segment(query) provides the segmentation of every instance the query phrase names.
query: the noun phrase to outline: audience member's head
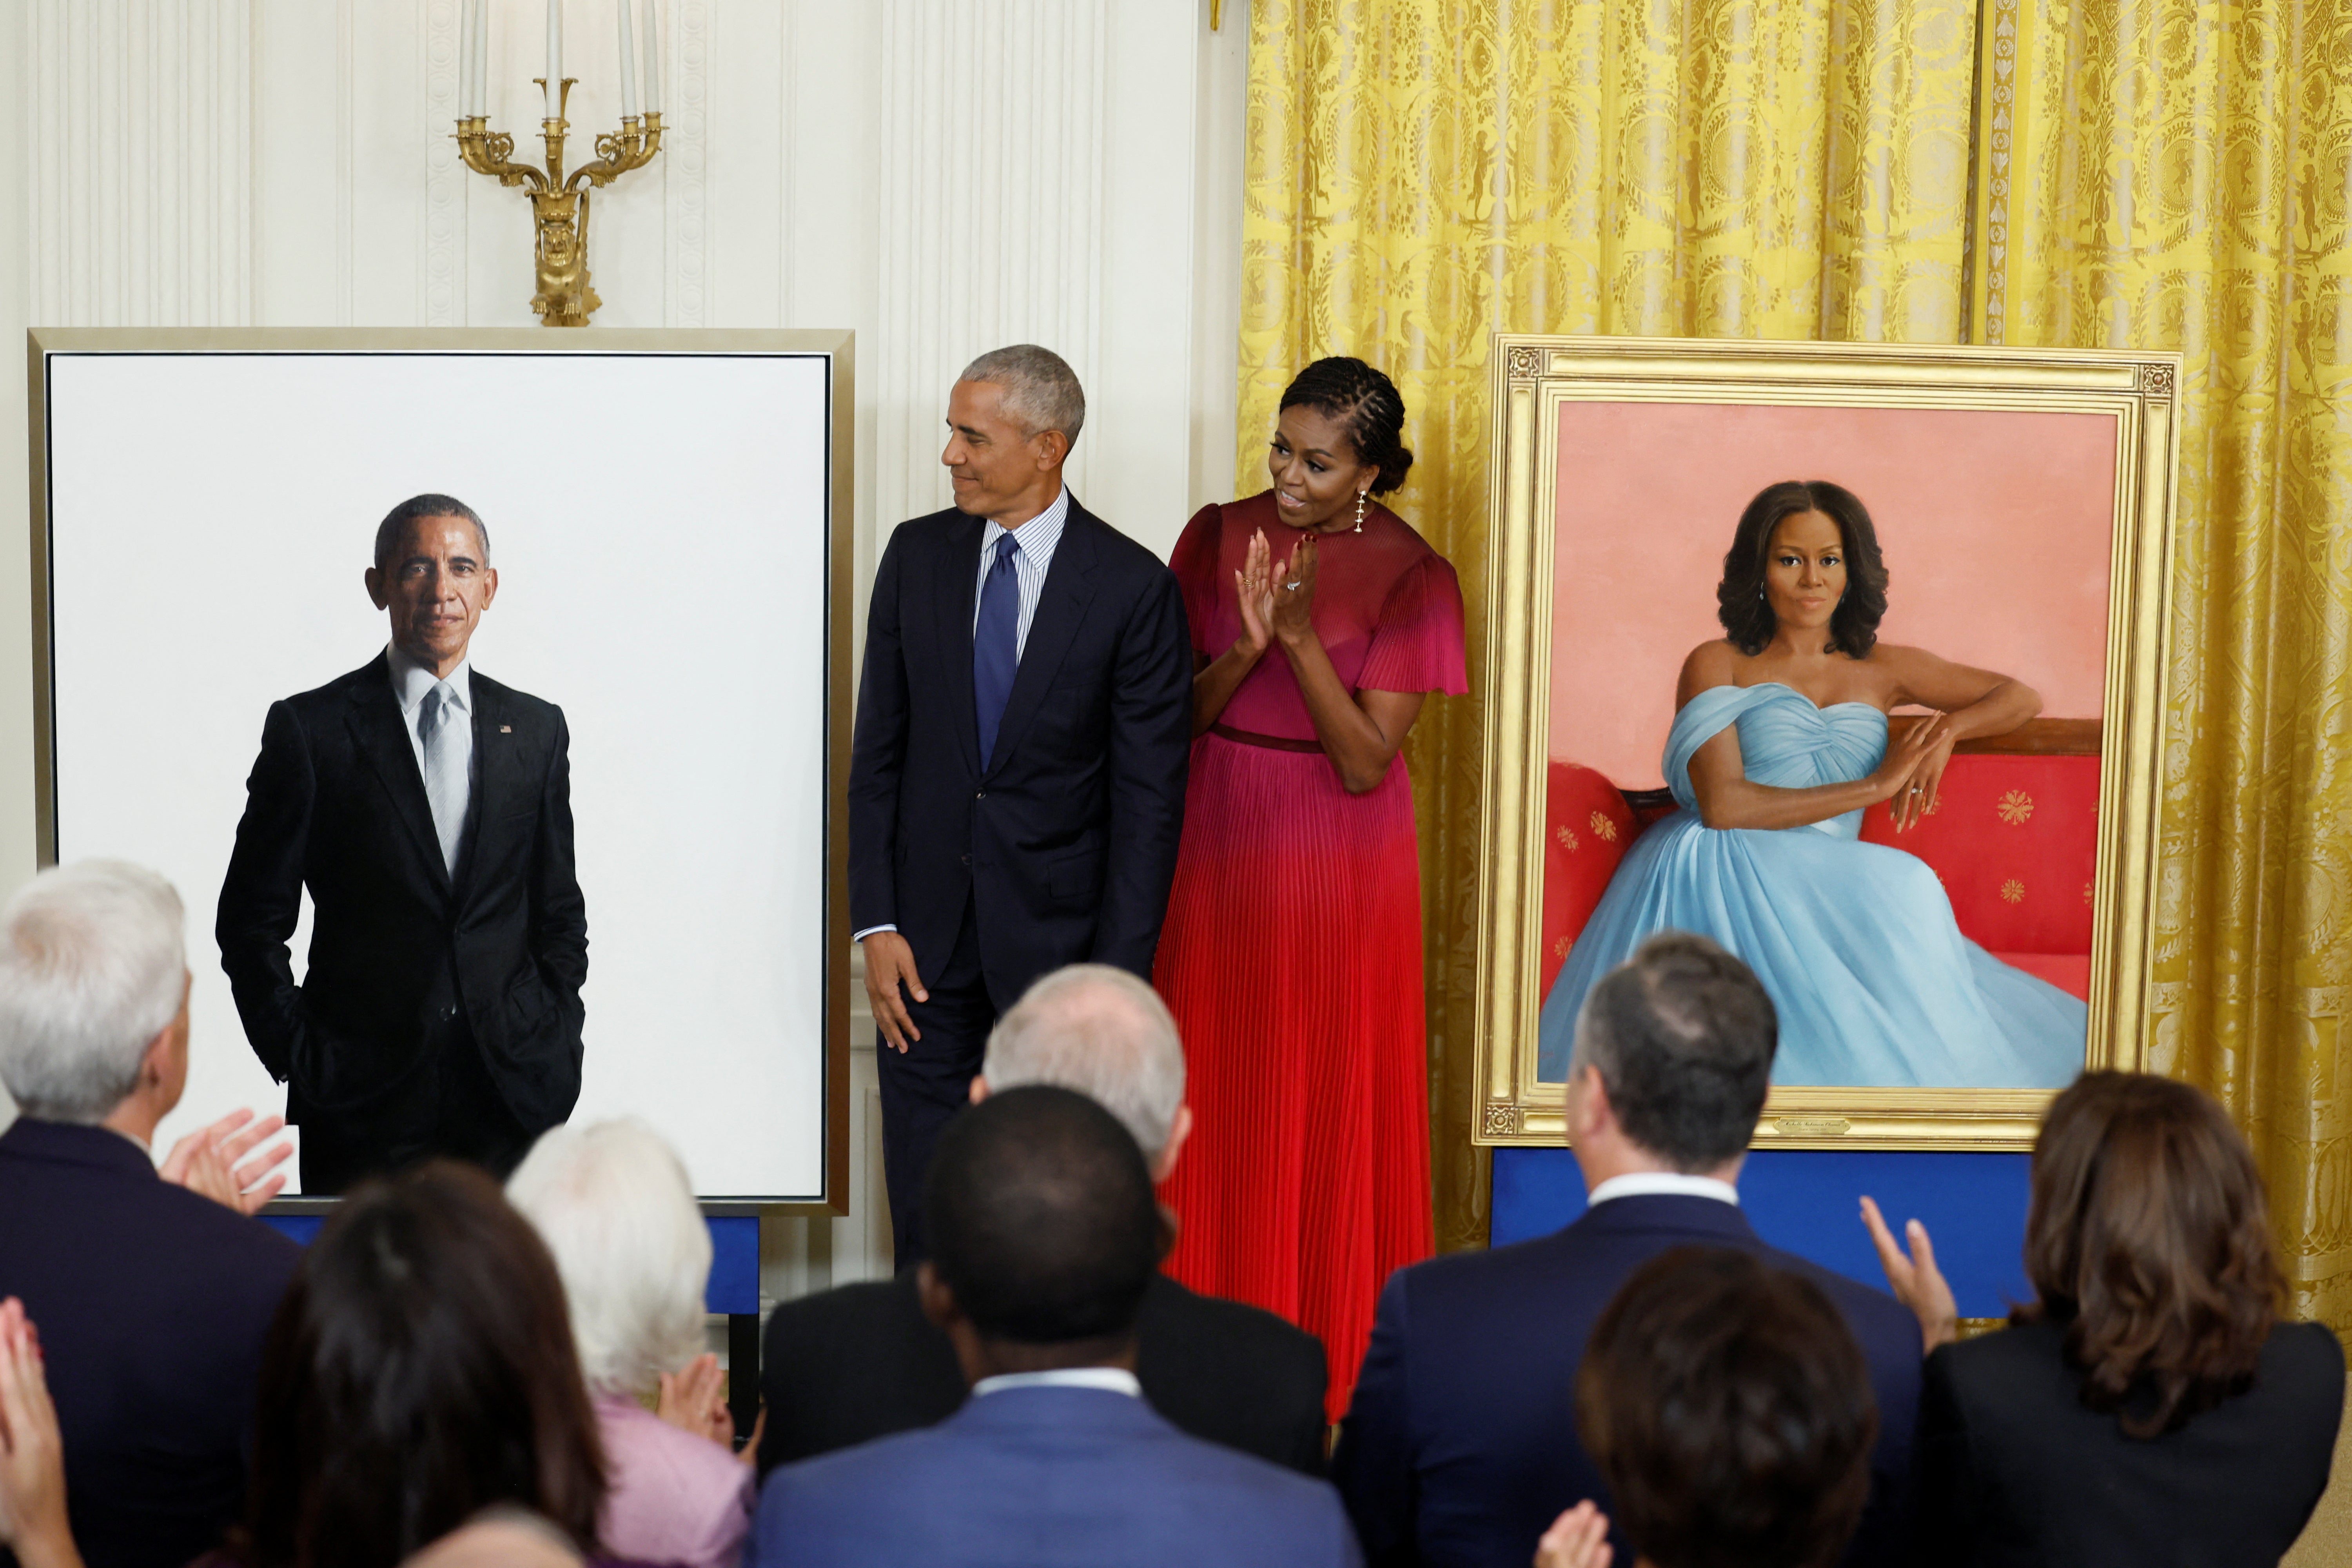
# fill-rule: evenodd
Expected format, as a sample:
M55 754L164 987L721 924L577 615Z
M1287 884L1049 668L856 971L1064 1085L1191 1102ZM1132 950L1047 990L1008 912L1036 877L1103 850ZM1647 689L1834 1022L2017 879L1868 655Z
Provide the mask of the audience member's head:
M1632 1159L1697 1174L1738 1168L1761 1113L1777 1045L1777 1017L1769 995L1746 964L1706 938L1671 930L1654 936L1591 989L1579 1017L1570 1068L1570 1128L1573 1145L1590 1177L1596 1160Z
M239 1553L252 1568L284 1568L331 1562L344 1568L389 1568L488 1509L504 1504L540 1515L584 1549L593 1546L604 1483L595 1425L578 1365L562 1285L545 1245L483 1172L439 1161L356 1189L339 1205L299 1267L267 1340L259 1384L253 1473Z
M931 1254L922 1272L925 1308L954 1341L967 1376L1120 1362L1132 1355L1135 1321L1160 1258L1160 1216L1140 1148L1121 1123L1088 1097L1058 1087L1031 1085L995 1093L952 1121L941 1136L925 1186L924 1228Z
M541 1137L508 1183L508 1196L545 1241L562 1278L583 1373L592 1394L634 1397L655 1391L663 1373L677 1371L702 1352L705 1325L704 1295L714 1249L686 1172L672 1149L642 1121L621 1119L583 1126L558 1126Z
M187 1070L187 972L182 902L168 880L142 868L118 860L89 860L44 870L0 908L0 1079L25 1115L49 1121L93 1125L129 1112L127 1130L144 1139L179 1100Z
M1029 1084L1047 1084L1084 1093L1111 1112L1134 1136L1156 1181L1165 1181L1191 1129L1191 1111L1184 1102L1185 1059L1174 1019L1152 986L1123 969L1085 963L1065 967L1041 977L1002 1018L990 1037L981 1074L973 1081L972 1099Z
M1594 1325L1577 1378L1579 1433L1610 1489L1612 1516L1650 1568L1824 1568L1836 1562L1859 1521L1870 1489L1869 1461L1878 1423L1868 1365L1844 1320L1817 1285L1737 1250L1678 1247L1651 1259L1627 1279Z
M2014 1316L2065 1325L2068 1359L2086 1374L2083 1398L2093 1409L2116 1412L2126 1434L2148 1437L2174 1428L2249 1385L2281 1303L2284 1280L2273 1252L2263 1187L2248 1147L2220 1105L2191 1086L2151 1075L2094 1070L2059 1095L2045 1117L2032 1158L2024 1263L2038 1299Z

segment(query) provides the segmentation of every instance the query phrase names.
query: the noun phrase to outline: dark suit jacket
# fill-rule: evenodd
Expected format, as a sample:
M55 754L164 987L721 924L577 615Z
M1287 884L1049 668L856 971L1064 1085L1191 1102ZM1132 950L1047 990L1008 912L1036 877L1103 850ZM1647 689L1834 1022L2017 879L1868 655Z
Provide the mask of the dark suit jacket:
M1562 1510L1589 1497L1608 1510L1607 1490L1576 1435L1574 1377L1593 1323L1622 1282L1643 1261L1679 1245L1735 1247L1818 1283L1843 1312L1869 1361L1881 1420L1869 1512L1847 1563L1904 1562L1908 1548L1906 1482L1918 1396L1922 1342L1916 1319L1890 1297L1761 1243L1738 1208L1709 1197L1659 1194L1611 1199L1549 1237L1491 1251L1443 1257L1397 1272L1383 1289L1369 1349L1334 1458L1334 1470L1370 1563L1527 1568L1541 1533ZM1614 1530L1615 1562L1631 1564L1635 1553Z
M1183 1435L1143 1402L1120 1393L1082 1388L1030 1386L977 1396L942 1424L781 1468L765 1483L745 1568L822 1568L833 1564L1024 1564L1025 1568L1143 1568L1147 1565L1308 1568L1360 1562L1345 1514L1328 1484Z
M1155 556L1071 501L990 759L979 758L971 663L975 593L984 519L951 510L900 524L878 565L867 627L849 785L851 930L895 923L927 977L951 952L968 899L974 904L982 971L992 1001L1008 1007L1037 975L1075 961L1102 961L1148 977L1174 872L1191 740L1192 661L1181 595L1172 574Z
M966 1402L967 1388L950 1342L922 1315L913 1269L890 1281L846 1286L777 1305L767 1326L761 1376L767 1419L759 1458L761 1470L943 1421ZM1316 1338L1265 1310L1194 1292L1160 1275L1147 1294L1139 1323L1139 1377L1149 1403L1181 1431L1319 1478L1324 1473L1326 1357Z
M288 1119L364 1121L420 1065L433 1022L461 1007L493 1080L522 1126L533 1132L564 1121L578 1096L587 942L583 900L576 880L568 784L568 733L560 708L471 672L476 784L455 883L445 868L417 763L382 655L359 670L270 707L219 903L215 935L249 1042L275 1079L290 1082ZM315 909L308 973L298 988L287 952L306 884Z
M1918 1449L1921 1563L2003 1568L2218 1568L2275 1564L2297 1538L2326 1485L2344 1396L2345 1355L2334 1334L2322 1324L2279 1324L2263 1349L2254 1386L2162 1436L2139 1440L2124 1436L2115 1415L2093 1413L2080 1403L2081 1377L2063 1360L2062 1329L2040 1322L1938 1348L1927 1365Z
M62 1434L73 1531L89 1568L177 1568L213 1547L240 1510L262 1342L300 1249L268 1226L161 1179L144 1151L108 1129L18 1119L0 1138L0 1295L20 1297L39 1334Z

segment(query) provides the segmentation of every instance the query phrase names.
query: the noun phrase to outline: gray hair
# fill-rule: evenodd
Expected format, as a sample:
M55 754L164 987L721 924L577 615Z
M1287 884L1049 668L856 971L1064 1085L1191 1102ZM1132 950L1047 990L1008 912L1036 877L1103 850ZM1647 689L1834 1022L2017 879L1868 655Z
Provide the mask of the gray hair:
M967 366L958 380L995 384L1002 389L1002 409L1031 437L1047 430L1058 431L1074 447L1085 420L1085 399L1079 381L1066 362L1055 352L1035 344L1018 344L984 353Z
M542 1135L509 1181L508 1197L547 1243L564 1287L580 1363L588 1386L595 1394L635 1396L655 1389L662 1374L678 1370L701 1352L705 1329L705 1291L713 1255L712 1244L683 1165L671 1147L646 1123L633 1117L554 1129Z
M395 506L380 523L375 538L373 562L379 572L384 569L408 522L422 518L456 516L465 518L476 531L486 565L491 550L486 526L476 510L450 495L428 492L411 497Z
M1047 1084L1084 1093L1107 1110L1132 1133L1149 1163L1158 1163L1185 1094L1185 1060L1175 1024L1164 1003L1149 984L1127 971L1094 963L1066 966L1039 979L1001 1019L988 1040L982 1073L992 1092L1029 1084Z
M25 1114L44 1120L81 1123L100 1122L133 1091L148 1047L176 1017L184 1001L186 979L183 903L170 882L152 870L126 861L86 860L42 872L0 908L0 1079Z
M1596 982L1580 1007L1570 1066L1570 1077L1589 1065L1598 1071L1620 1125L1630 1141L1686 1173L1716 1169L1748 1148L1761 1113L1777 1047L1777 1016L1771 999L1748 964L1704 936L1668 929L1647 939L1633 956Z

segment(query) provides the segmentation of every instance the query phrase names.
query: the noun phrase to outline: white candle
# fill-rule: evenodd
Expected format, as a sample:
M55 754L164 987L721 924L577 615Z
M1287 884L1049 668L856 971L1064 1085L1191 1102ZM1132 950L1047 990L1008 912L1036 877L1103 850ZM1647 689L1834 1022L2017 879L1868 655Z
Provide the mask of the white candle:
M661 107L659 43L657 24L662 0L647 0L644 31L645 73L646 92L645 108L649 112L658 112Z
M551 121L560 118L562 99L562 25L561 0L547 0L547 58L545 89L545 118Z
M618 0L619 56L622 114L625 119L635 118L637 114L635 80L634 52L635 38L630 0Z
M474 0L474 32L467 102L471 115L487 116L487 48L488 0Z

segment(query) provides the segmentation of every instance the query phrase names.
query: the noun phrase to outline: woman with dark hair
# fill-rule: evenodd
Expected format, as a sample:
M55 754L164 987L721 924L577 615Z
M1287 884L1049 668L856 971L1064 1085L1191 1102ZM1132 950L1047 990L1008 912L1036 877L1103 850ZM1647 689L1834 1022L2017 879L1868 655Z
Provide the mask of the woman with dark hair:
M1713 937L1755 969L1780 1014L1780 1049L1771 1077L1779 1084L2056 1088L2082 1064L2088 1013L2081 999L1997 959L1960 934L1944 889L1926 862L1898 850L1857 841L1864 808L1888 803L1899 832L1930 810L1955 742L2011 731L2040 711L2040 697L2013 679L1876 639L1888 580L1870 517L1859 498L1826 481L1786 481L1764 489L1742 513L1717 593L1725 638L1700 645L1685 660L1663 768L1678 807L1637 837L1565 961L1542 1009L1539 1075L1565 1078L1578 1015L1590 987L1659 929L1680 928ZM1891 746L1888 714L1906 705L1937 710Z
M1378 498L1402 484L1412 458L1402 444L1403 405L1389 377L1356 358L1326 358L1307 366L1284 393L1268 457L1272 488L1243 501L1205 507L1192 520L1172 553L1195 645L1194 735L1180 858L1153 976L1182 1031L1196 1130L1166 1192L1181 1225L1169 1270L1192 1288L1271 1308L1320 1336L1330 1360L1329 1411L1344 1411L1382 1279L1432 1251L1420 883L1411 784L1399 752L1428 693L1465 691L1462 604L1453 568Z
M2274 1255L2263 1183L2247 1145L2221 1107L2195 1088L2149 1074L2087 1072L2051 1104L2032 1155L2024 1263L2035 1299L2012 1311L2007 1331L1958 1342L1952 1298L1916 1220L1907 1258L1867 1198L1863 1213L1895 1293L1919 1315L1927 1347L1917 1455L1921 1561L1929 1564L2153 1567L2276 1563L2297 1538L2326 1485L2344 1400L2344 1351L2326 1325L2279 1321L2284 1283Z
M438 1161L356 1190L340 1204L299 1265L264 1346L247 1523L233 1538L226 1561L253 1568L390 1568L434 1542L484 1516L524 1518L591 1552L605 1486L595 1420L575 1354L563 1290L546 1247L487 1174L470 1166Z
M1865 1355L1835 1307L1814 1283L1726 1247L1681 1247L1659 1255L1631 1274L1595 1322L1576 1381L1578 1433L1609 1489L1608 1515L1591 1499L1560 1515L1537 1546L1536 1568L1607 1568L1613 1556L1610 1522L1646 1568L1832 1568L1855 1531L1870 1491L1870 1457L1879 1424Z

